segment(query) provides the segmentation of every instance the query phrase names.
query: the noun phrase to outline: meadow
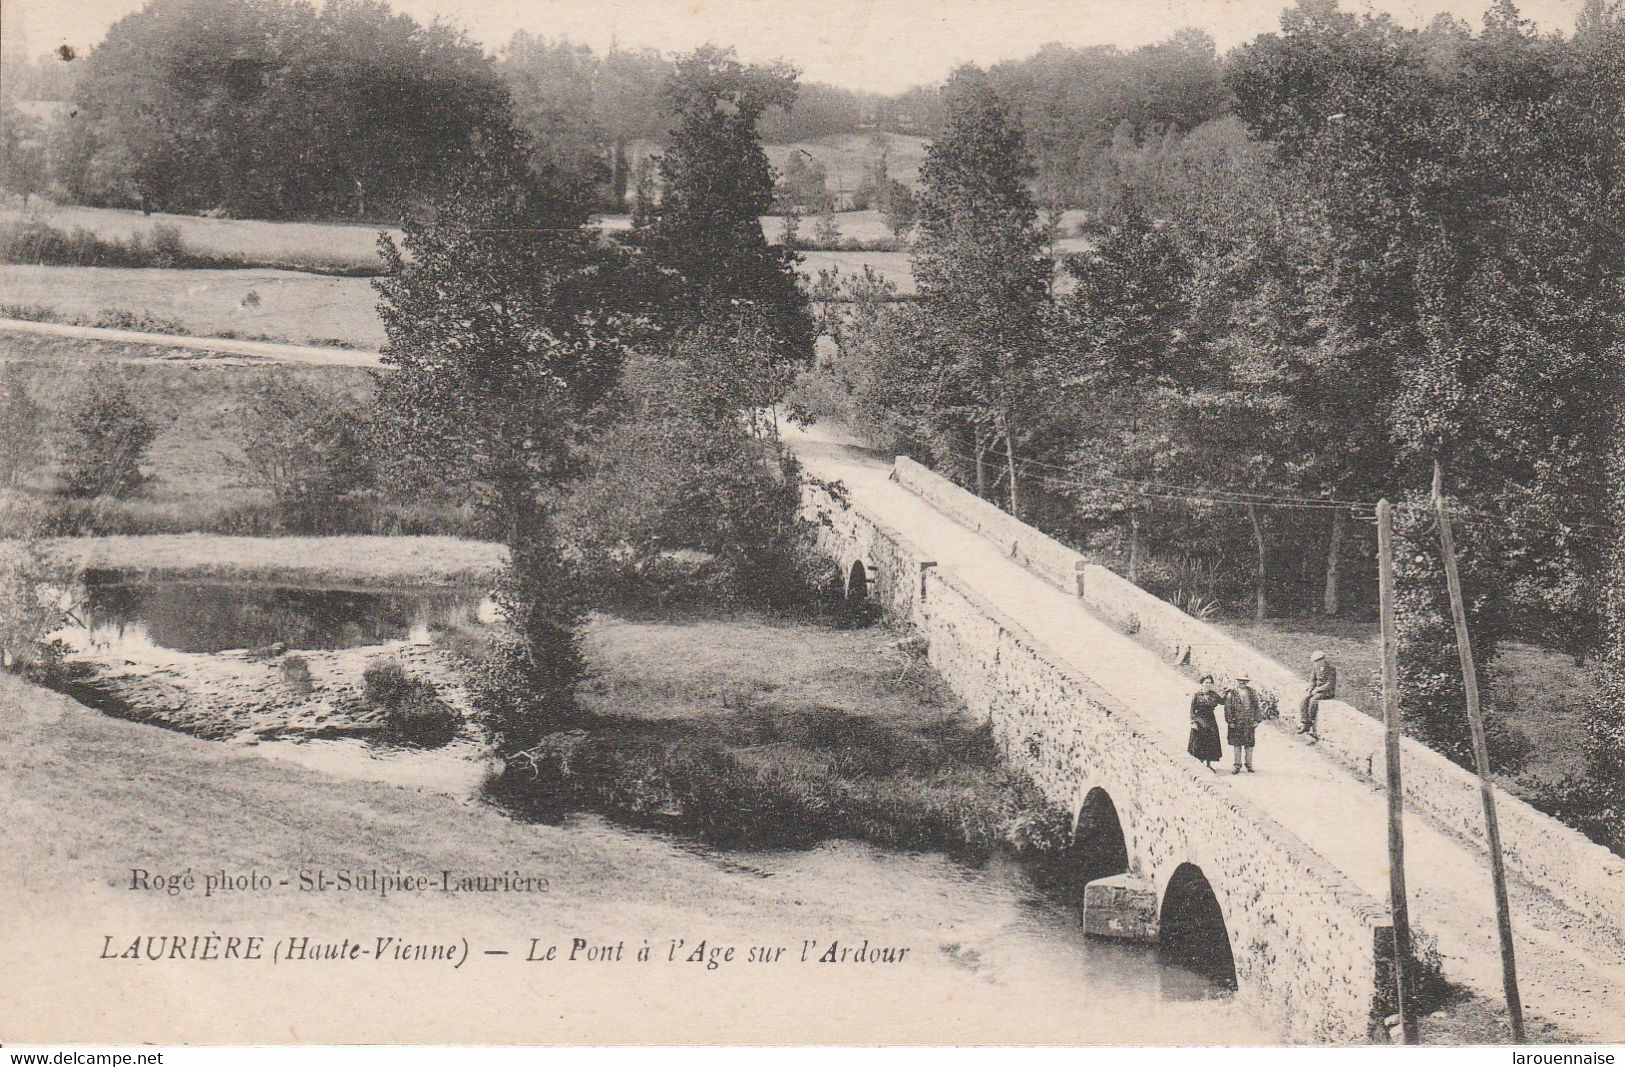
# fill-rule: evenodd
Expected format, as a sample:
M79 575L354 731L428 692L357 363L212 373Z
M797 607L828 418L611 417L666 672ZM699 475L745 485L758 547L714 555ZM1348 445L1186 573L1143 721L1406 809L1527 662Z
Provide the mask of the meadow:
M804 152L825 168L828 186L832 192L839 190L854 191L867 180L879 147L884 144L887 155L887 175L912 189L918 185L919 169L925 158L930 140L916 136L887 132L832 135L788 144L766 144L763 148L772 166L782 172L793 153Z
M1 313L16 315L17 308L33 309L39 317L86 325L115 322L107 311L170 321L177 332L203 336L236 337L377 350L386 340L376 309L377 296L368 278L328 276L287 270L253 269L192 270L188 269L48 266L0 264Z
M44 409L42 435L47 443L47 462L24 480L19 495L45 509L46 530L62 535L209 532L251 534L277 532L280 526L270 493L249 478L240 441L242 403L248 389L272 374L287 374L360 404L372 397L372 380L366 370L345 367L241 366L202 358L162 359L144 346L134 355L124 346L0 333L0 362L20 366L27 393ZM141 463L146 482L138 493L126 498L67 499L54 495L66 431L65 416L100 376L115 377L160 432ZM424 512L406 525L412 532L442 532L456 517ZM356 521L364 527L344 532L374 532L358 504Z
M381 231L399 237L398 228L335 222L280 222L205 217L155 212L149 215L133 209L98 208L38 202L26 211L15 205L0 207L0 226L36 220L62 230L86 229L103 238L127 241L138 236L149 236L158 225L175 229L189 252L256 265L296 270L372 271L379 268L378 242Z
M230 337L377 350L386 340L376 309L377 297L369 278L258 266L235 269L197 269L168 267L62 266L0 262L0 317L24 317L82 325L108 325L200 336ZM198 219L208 224L209 250L242 257L246 263L277 262L290 238L279 227L297 227L299 235L312 234L308 259L334 264L342 260L326 258L354 239L358 227L339 224L269 223L241 220ZM856 275L867 266L897 285L900 296L916 292L907 251L838 251L803 251L801 273L810 282L825 268ZM105 239L126 239L140 213L109 209L61 208L68 218L51 222L86 227ZM844 241L887 241L892 236L877 211L837 214ZM782 235L782 219L763 218L764 231L773 242ZM630 225L626 216L606 216L599 221L610 232ZM810 237L812 221L802 225L802 238ZM332 230L327 239L314 232Z

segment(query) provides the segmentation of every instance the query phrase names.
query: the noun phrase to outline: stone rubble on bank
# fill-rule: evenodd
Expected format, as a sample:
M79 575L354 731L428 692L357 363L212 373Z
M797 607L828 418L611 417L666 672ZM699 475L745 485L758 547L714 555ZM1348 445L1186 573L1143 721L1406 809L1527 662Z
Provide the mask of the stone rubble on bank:
M158 650L137 656L87 653L73 656L74 675L67 687L73 695L122 717L160 725L206 739L247 743L275 739L296 740L377 734L384 729L382 712L363 703L362 673L372 664L396 659L408 673L432 682L442 700L465 719L463 735L478 736L470 700L447 651L402 640L342 650L284 651L279 646L207 654ZM309 688L284 674L283 663L295 657L306 661L309 674Z

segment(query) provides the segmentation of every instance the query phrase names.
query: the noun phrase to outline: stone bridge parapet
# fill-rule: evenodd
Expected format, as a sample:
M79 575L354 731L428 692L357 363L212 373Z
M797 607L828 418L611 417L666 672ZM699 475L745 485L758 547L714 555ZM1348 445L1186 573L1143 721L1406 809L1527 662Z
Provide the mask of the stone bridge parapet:
M1197 765L1162 749L1137 716L884 522L823 489L808 489L807 513L819 519L821 544L846 570L859 563L867 576L867 592L897 621L913 625L925 638L931 665L973 713L987 717L1002 752L1078 823L1091 798L1107 797L1120 825L1128 872L1145 881L1166 910L1176 882L1196 881L1210 888L1221 915L1240 997L1274 1021L1291 1040L1310 1042L1365 1040L1379 1008L1378 963L1390 943L1385 910L1246 799L1223 787Z
M1080 598L1091 610L1133 632L1171 664L1214 675L1222 691L1244 672L1285 727L1296 730L1301 700L1308 691L1308 680L1269 656L1191 616L978 497L906 457L897 458L893 479L956 521L987 536L1007 554L1052 585ZM1501 838L1508 869L1585 914L1625 917L1625 860L1503 790L1496 789ZM1402 740L1406 802L1410 809L1426 814L1449 833L1484 849L1486 841L1477 776L1413 739ZM1320 752L1357 776L1382 788L1384 731L1380 720L1343 701L1324 701L1319 712Z

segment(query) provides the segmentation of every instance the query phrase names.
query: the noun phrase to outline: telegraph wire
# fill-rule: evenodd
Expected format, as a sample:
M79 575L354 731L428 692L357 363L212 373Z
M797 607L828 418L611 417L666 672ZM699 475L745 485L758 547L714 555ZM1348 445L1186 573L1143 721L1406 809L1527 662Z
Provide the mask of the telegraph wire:
M1077 469L1029 458L1020 460L1018 466L1044 468L1073 476L1068 479L1028 472L1027 477L1047 485L1130 495L1140 499L1218 506L1250 506L1292 511L1344 511L1359 523L1375 522L1376 502L1211 488L1145 480L1126 479L1104 474L1085 474ZM1545 531L1583 540L1608 541L1619 531L1617 525L1576 520L1569 522L1545 522L1529 519L1514 519L1477 509L1451 505L1450 514L1467 525L1487 525ZM1421 505L1393 504L1395 512L1432 515L1432 508ZM935 449L940 454L974 464L976 458L952 449Z

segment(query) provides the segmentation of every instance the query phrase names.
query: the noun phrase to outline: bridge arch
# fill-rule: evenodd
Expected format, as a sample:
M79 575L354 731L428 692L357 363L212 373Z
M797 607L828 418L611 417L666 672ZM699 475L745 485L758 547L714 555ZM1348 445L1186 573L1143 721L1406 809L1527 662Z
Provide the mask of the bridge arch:
M853 560L847 574L845 598L849 606L855 608L862 607L868 599L870 582L869 572L862 560Z
M1230 988L1236 988L1237 978L1230 930L1220 900L1200 867L1186 861L1175 868L1163 892L1159 911L1160 949L1166 958Z
M1073 837L1074 869L1081 883L1127 871L1131 865L1122 821L1111 795L1104 787L1097 785L1088 790L1076 814Z

